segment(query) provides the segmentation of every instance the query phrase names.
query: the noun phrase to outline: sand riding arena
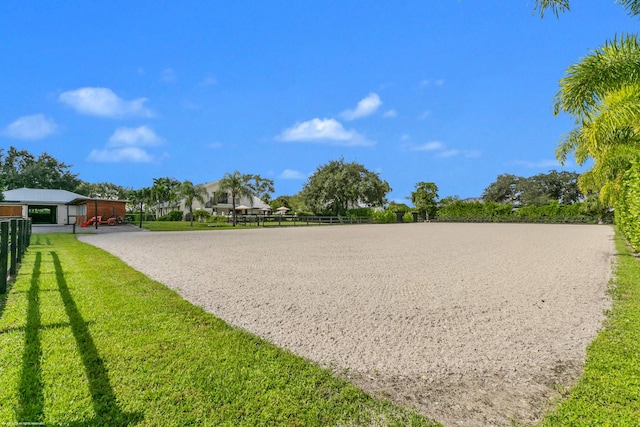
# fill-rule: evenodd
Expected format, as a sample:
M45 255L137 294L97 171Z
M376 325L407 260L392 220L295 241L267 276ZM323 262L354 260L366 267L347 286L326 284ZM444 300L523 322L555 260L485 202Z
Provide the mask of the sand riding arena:
M538 420L562 387L570 385L581 374L586 347L601 327L608 304L607 288L614 256L613 231L609 226L575 225L471 224L414 223L410 224L328 226L163 233L114 233L79 236L82 240L115 254L134 268L178 291L184 298L229 322L343 375L372 394L411 406L446 425L511 425L512 420L525 423Z

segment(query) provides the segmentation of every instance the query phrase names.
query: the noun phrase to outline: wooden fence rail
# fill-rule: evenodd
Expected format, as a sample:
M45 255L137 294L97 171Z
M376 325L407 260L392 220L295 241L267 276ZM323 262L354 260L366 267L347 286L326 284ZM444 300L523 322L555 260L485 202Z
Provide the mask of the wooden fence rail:
M319 225L328 224L332 225L343 224L368 224L373 223L373 217L330 216L308 216L286 215L257 215L238 215L237 220L237 224L244 225L254 224L258 226L272 226L279 226L291 224L296 225Z
M16 276L19 265L26 250L30 243L31 231L31 219L15 218L17 219L6 219L0 220L0 294L6 293L8 281Z

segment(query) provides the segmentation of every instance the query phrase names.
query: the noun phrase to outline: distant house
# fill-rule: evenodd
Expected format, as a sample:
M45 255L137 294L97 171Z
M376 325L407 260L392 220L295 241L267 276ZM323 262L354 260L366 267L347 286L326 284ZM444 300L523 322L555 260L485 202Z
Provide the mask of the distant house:
M4 199L0 204L0 216L7 217L16 217L31 218L33 224L67 225L76 223L80 224L95 215L110 216L125 216L126 201L94 199L65 190L20 188L3 192Z
M203 204L196 200L193 201L193 210L202 209L206 209L214 215L227 215L233 210L231 196L228 192L219 192L219 180L202 184L201 185L206 189L207 195L205 198L205 203ZM261 214L272 209L269 206L256 196L252 196L252 198L242 197L236 199L236 207L244 205L248 208L242 213L251 214ZM183 199L176 208L186 213L188 212ZM164 215L170 210L167 205L159 207L160 211L159 215Z

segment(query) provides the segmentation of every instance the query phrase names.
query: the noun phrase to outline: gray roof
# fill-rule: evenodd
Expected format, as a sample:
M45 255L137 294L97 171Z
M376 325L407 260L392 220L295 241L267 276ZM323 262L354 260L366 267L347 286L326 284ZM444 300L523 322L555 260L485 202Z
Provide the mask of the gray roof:
M65 190L47 189L41 189L19 188L21 189L8 190L3 192L5 202L15 202L38 203L67 203L77 198L85 198L85 196Z

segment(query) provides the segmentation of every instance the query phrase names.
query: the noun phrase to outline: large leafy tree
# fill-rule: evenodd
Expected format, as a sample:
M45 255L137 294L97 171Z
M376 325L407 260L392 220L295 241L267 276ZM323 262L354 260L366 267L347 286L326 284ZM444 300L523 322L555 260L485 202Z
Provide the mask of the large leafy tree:
M368 170L362 165L355 162L347 163L342 158L320 166L304 185L301 195L307 205L316 213L330 213L336 215L343 213L350 208L354 208L361 205L372 206L380 206L387 203L386 195L392 190L386 181L381 180L378 174Z
M520 202L524 205L533 205L540 206L545 205L551 202L567 205L577 202L582 198L582 194L579 189L577 182L580 176L578 173L565 171L559 172L553 170L546 174L540 174L527 178L519 178L517 186Z
M245 184L251 191L255 195L259 198L266 203L269 203L271 199L271 193L275 192L274 181L266 178L262 178L260 175L250 174L244 174L242 178Z
M237 170L232 173L226 173L219 183L219 192L222 193L226 192L231 195L232 204L233 226L235 226L237 222L236 201L243 197L247 197L252 207L253 205L253 197L254 193L252 188L244 177L246 177Z
M205 203L205 197L207 196L207 192L206 188L201 185L195 185L190 181L187 180L182 183L179 188L179 197L183 198L185 202L185 207L189 210L190 222L190 226L193 227L193 204L194 200L196 200L203 204Z
M91 183L83 182L76 188L75 192L93 198L97 198L109 200L127 200L130 196L131 188L122 187L115 184L106 182L96 183Z
M70 172L71 166L57 160L45 152L37 157L25 150L18 150L11 146L6 153L0 148L0 171L2 190L8 190L25 187L29 188L46 189L61 189L71 191L75 191L82 181L76 175Z
M483 192L483 201L505 204L534 205L538 206L545 205L551 202L567 205L577 202L583 198L577 183L580 176L577 172L562 171L558 172L554 170L539 174L527 178L508 174L499 175L496 181L490 184Z
M496 181L490 184L483 192L482 197L485 202L505 203L514 204L519 201L518 186L519 180L523 178L509 174L502 174L497 177Z
M438 192L438 188L436 184L432 182L419 182L415 185L415 189L411 194L411 199L413 204L417 209L427 220L432 217L435 216L437 208L437 201L439 197Z

